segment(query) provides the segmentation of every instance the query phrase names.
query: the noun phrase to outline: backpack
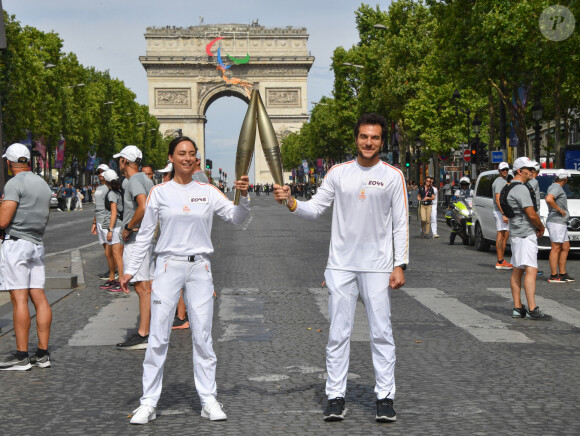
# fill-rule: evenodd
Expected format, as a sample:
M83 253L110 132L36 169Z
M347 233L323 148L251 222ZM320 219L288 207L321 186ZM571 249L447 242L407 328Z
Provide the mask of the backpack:
M119 220L123 220L124 202L123 196L119 191L115 191L120 194L122 207L117 207L117 217ZM109 211L111 211L111 203L108 197L108 194L112 191L110 188L105 196L105 209ZM122 209L123 209L123 210L119 210Z
M504 214L507 218L512 218L516 216L515 212L512 207L508 204L507 199L509 192L519 183L511 183L503 187L500 193L499 201L502 210ZM526 183L522 185L524 185L528 190L530 194L534 209L537 210L537 206L535 193L533 188Z

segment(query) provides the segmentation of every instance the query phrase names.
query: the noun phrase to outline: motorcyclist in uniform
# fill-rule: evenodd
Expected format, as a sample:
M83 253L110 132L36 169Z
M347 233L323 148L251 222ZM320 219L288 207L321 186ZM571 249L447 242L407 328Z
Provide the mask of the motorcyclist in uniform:
M473 198L474 192L470 187L471 180L465 176L460 179L459 184L459 188L454 189L453 194L452 201L454 200L463 198L464 199ZM452 228L451 231L449 245L454 245L454 242L457 235L457 231Z

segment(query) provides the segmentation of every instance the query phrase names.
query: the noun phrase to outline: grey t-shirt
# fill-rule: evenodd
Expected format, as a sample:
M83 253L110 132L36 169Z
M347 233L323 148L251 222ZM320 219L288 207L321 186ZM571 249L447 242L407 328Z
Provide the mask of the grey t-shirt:
M503 187L507 185L507 180L504 178L500 176L495 179L492 185L493 203L493 211L496 212L500 212L500 210L496 202L496 194L500 194Z
M120 192L117 192L111 189L107 194L110 203L116 203L118 212L123 212L123 203L122 198ZM105 219L103 223L103 228L107 230L110 226L111 218L111 211L104 209L107 214ZM117 218L113 227L117 228L121 226L121 220Z
M100 224L104 229L104 222L108 212L105 208L105 196L109 190L109 189L105 184L98 186L94 193L95 203L95 218L96 222Z
M42 239L45 231L49 216L52 192L47 183L40 177L30 171L24 171L19 173L5 184L4 200L8 200L17 202L18 206L11 222L6 229L6 234L15 237L37 244L42 245L43 243Z
M507 202L512 208L514 210L515 216L509 219L509 225L510 235L513 237L517 237L524 238L536 233L536 229L529 219L523 209L527 207L533 207L533 204L529 189L520 182L518 181L512 181L512 184L522 185L520 186L516 186L511 189L507 197Z
M566 216L564 217L556 210L558 209L552 208L548 203L549 213L547 218L547 222L562 224L566 224L569 218L569 212L567 206L567 197L565 192L561 186L557 183L553 183L548 189L546 195L550 194L554 196L556 204L562 209L566 211Z
M146 174L139 172L127 179L123 182L124 192L124 217L122 225L124 227L130 222L134 215L138 205L136 201L136 197L141 194L143 194L147 197L151 189L154 185L152 181L148 178ZM131 233L127 242L133 242L136 237L136 232Z
M540 207L540 192L539 183L536 178L532 178L528 183L529 186L532 187L535 193L536 205L536 212L538 212Z
M194 172L192 176L192 180L195 181L197 181L203 183L209 183L209 179L208 178L204 172L200 170L201 171Z

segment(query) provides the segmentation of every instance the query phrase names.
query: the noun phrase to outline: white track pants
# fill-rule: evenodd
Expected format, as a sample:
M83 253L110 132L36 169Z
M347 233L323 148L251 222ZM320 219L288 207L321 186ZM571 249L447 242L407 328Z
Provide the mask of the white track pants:
M391 325L391 288L387 285L391 273L367 272L357 272L326 269L325 277L329 292L330 331L326 351L326 362L328 376L326 386L326 393L329 399L345 396L349 364L350 342L357 300L359 292L365 306L369 324L371 349L376 382L375 391L378 399L395 397L395 382L394 378L395 360L395 348Z
M162 389L163 367L167 355L169 340L177 304L182 290L188 313L193 345L193 362L195 386L201 400L202 406L213 401L217 394L215 375L217 358L213 350L211 331L213 314L213 285L210 261L201 255L197 261L197 255L194 263L170 257L157 257L156 266L151 295L151 311L150 332L143 367L143 394L141 404L156 407Z

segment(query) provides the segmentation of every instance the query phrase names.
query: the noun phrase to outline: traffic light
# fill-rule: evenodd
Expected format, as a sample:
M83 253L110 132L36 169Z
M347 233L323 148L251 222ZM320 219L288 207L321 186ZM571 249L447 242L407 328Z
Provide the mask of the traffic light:
M478 163L478 151L475 147L471 149L471 163L476 164Z
M210 159L206 159L206 169L211 170L212 168L212 161Z
M405 167L410 167L411 154L408 150L405 154Z
M480 142L479 147L479 160L481 163L485 163L488 162L489 158L488 156L487 145L486 143Z

